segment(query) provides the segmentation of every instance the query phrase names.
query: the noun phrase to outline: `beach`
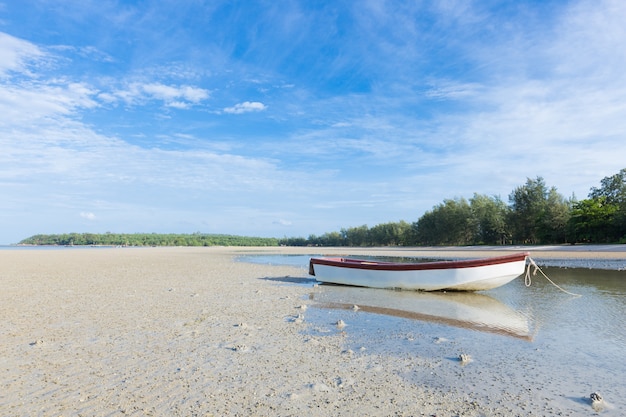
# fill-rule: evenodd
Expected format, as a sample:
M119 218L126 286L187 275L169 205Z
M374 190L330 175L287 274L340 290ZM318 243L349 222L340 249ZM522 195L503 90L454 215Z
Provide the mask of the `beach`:
M317 287L301 268L237 262L237 256L251 254L350 254L436 257L497 255L515 248L496 251L483 248L406 249L316 248L87 248L60 250L0 250L0 335L0 416L318 416L481 416L560 415L556 404L538 394L529 402L514 393L488 389L498 377L484 378L486 396L477 399L447 388L445 383L426 383L410 375L422 375L434 367L449 366L452 373L461 372L461 365L452 360L436 362L417 355L387 355L365 345L361 350L348 347L341 323L327 322L327 334L310 331L307 313ZM531 251L536 260L552 258L625 259L622 246L608 247L549 247ZM580 402L581 415L593 414L592 407ZM442 355L450 355L455 348L449 347Z

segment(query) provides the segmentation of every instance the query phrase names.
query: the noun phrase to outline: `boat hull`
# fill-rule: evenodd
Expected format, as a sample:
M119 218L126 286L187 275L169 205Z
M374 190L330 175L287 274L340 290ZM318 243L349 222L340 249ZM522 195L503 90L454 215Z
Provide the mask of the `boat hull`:
M342 258L310 258L310 272L319 282L376 288L389 288L428 291L448 290L469 291L477 291L493 289L506 284L524 273L528 252L498 257L463 261L430 262L410 264L379 262Z

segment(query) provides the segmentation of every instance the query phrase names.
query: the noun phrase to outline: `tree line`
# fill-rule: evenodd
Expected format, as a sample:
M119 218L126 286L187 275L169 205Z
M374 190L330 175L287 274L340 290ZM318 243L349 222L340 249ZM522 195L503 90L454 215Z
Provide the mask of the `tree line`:
M146 234L142 233L130 234L106 233L102 234L90 233L68 233L66 234L38 234L23 240L18 244L27 245L57 245L68 246L77 245L100 246L278 246L278 239L274 238L250 237L220 234L204 234L200 233L186 234L160 234L154 233Z
M592 187L587 199L577 201L575 197L567 198L558 193L556 187L548 187L542 177L528 178L525 184L515 188L508 197L508 205L498 196L475 194L468 200L464 198L446 199L411 224L404 221L380 224L370 228L366 225L342 229L319 236L311 235L307 238L287 238L279 240L281 244L291 246L397 246L474 245L593 243L626 243L626 168L615 175L602 179L599 187Z
M384 223L369 227L365 225L325 233L321 236L273 238L250 237L218 234L155 234L79 233L36 235L23 240L19 244L42 245L98 245L121 246L358 246L409 246L464 245L544 244L581 243L626 243L626 168L615 175L601 179L599 187L592 187L586 200L577 201L575 197L567 198L558 193L556 187L548 187L542 177L528 178L525 184L515 188L508 197L508 205L498 196L491 196L475 193L470 199L460 198L446 199L412 223L404 221Z

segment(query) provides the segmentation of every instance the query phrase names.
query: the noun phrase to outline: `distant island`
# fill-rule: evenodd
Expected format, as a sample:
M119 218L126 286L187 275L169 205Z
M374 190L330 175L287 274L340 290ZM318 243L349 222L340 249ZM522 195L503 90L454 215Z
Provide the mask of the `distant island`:
M252 237L221 234L205 234L201 233L181 234L135 233L131 234L109 233L100 234L92 233L67 233L63 234L38 234L22 240L17 245L54 246L279 246L279 240L275 238Z

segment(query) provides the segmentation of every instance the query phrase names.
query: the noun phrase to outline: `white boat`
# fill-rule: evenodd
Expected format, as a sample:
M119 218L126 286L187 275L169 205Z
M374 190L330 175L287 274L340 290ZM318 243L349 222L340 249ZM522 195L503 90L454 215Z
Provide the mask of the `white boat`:
M498 300L487 295L471 292L432 292L396 291L346 286L330 286L316 290L308 297L317 303L317 307L348 310L399 317L478 331L505 335L530 341L533 337L528 317Z
M525 252L501 256L479 259L452 261L444 261L413 263L404 263L384 262L344 258L310 258L309 273L319 282L365 287L431 291L443 290L476 291L493 289L506 284L524 273L529 253Z

